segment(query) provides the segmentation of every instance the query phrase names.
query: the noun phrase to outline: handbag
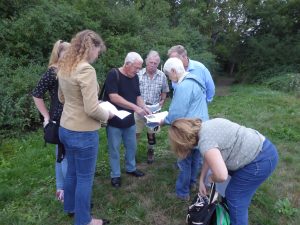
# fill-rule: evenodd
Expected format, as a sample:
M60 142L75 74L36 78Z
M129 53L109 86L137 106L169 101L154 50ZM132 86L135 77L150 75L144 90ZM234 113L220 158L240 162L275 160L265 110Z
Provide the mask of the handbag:
M55 121L50 120L48 124L44 127L44 137L45 143L56 144L58 145L57 157L56 162L59 163L64 159L65 155L65 150L64 145L60 142L59 135L59 130L60 124Z
M46 143L55 144L59 144L61 143L59 139L59 123L58 123L55 121L50 120L48 124L44 127L44 139Z
M230 222L228 209L225 203L226 202L217 201L219 200L214 201L216 189L215 184L214 182L211 187L211 191L209 196L202 196L198 193L194 198L191 204L188 208L188 212L186 218L186 223L189 225L200 225L198 224L205 225L230 225Z

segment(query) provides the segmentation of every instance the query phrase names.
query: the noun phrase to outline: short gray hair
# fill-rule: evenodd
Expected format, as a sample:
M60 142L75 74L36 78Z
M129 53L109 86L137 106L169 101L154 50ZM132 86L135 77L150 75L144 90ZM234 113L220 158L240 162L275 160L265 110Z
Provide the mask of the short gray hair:
M124 63L124 64L133 63L136 61L143 62L143 60L141 56L136 52L129 52L126 57Z
M183 74L185 71L183 64L181 60L177 58L169 58L165 63L163 69L163 70L166 74L170 73L173 68L175 70L177 74Z
M148 54L145 61L146 61L146 64L148 60L152 58L158 58L160 63L160 56L158 52L153 50L151 50Z
M173 52L175 52L180 56L187 56L187 50L183 47L185 46L180 45L177 45L173 46L169 49L167 54L169 58L170 56Z

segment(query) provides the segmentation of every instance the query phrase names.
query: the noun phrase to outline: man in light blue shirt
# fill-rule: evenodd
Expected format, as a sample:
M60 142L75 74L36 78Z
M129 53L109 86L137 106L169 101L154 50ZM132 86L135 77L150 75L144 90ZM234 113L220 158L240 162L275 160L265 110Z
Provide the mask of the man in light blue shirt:
M200 77L202 80L205 86L206 98L207 103L210 103L213 99L215 92L215 87L214 82L211 75L209 71L203 64L199 62L188 58L186 49L181 45L177 45L172 47L168 50L168 54L169 58L174 57L179 58L182 62L186 71L190 73ZM174 91L177 85L176 83L172 82L172 86Z

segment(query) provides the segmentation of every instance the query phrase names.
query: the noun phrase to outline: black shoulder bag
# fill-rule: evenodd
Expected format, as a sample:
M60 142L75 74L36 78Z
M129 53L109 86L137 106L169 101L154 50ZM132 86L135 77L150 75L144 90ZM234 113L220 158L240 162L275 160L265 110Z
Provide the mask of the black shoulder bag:
M57 144L58 146L57 162L60 163L64 158L65 154L65 150L64 145L60 142L59 137L59 126L60 126L58 122L50 120L48 124L44 127L44 136L45 144L48 143L53 144Z
M216 188L215 183L212 183L211 187L211 191L209 197L207 196L202 196L198 193L193 200L191 204L188 208L188 211L186 219L186 223L189 225L194 225L198 224L205 225L230 225L229 213L228 210L227 205L223 202L218 201L213 201L215 197Z
M59 123L55 121L50 120L48 124L44 127L44 139L46 143L54 144L58 144L60 143L59 136Z

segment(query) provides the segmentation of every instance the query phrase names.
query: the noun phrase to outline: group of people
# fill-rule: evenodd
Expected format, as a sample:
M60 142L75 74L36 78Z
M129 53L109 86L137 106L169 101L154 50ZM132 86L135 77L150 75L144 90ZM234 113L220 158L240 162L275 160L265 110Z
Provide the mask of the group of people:
M75 217L75 225L100 225L110 223L104 219L96 219L91 217L91 199L99 142L98 132L102 121L107 121L106 131L108 146L110 169L111 185L115 188L121 187L120 146L122 141L125 149L125 166L126 174L136 177L141 177L145 175L136 165L137 141L145 126L144 116L152 113L149 106L158 104L162 108L170 90L166 75L172 81L173 95L167 117L161 121L160 125L169 125L169 136L170 146L178 156L177 163L179 170L175 188L177 197L187 201L190 197L190 190L196 188L197 178L202 166L199 184L199 191L202 195L206 195L206 186L204 180L210 168L209 182L223 182L230 173L231 179L226 190L226 195L232 224L247 224L248 218L248 209L252 196L258 187L272 172L276 166L278 158L275 146L267 139L257 131L239 125L224 119L209 119L208 110L208 104L214 99L215 87L211 74L202 63L189 59L186 49L181 45L172 46L168 52L169 59L164 63L163 71L159 70L160 58L158 51L150 51L145 61L147 66L142 69L144 60L137 52L129 52L125 58L124 63L121 67L112 69L108 72L105 84L104 101L109 101L119 110L125 110L132 113L122 120L100 105L98 98L99 87L95 70L91 65L106 48L103 40L98 34L90 30L85 30L76 34L69 43L60 40L55 43L50 57L48 69L32 93L34 101L44 120L44 127L51 120L60 124L59 133L60 140L65 150L65 157L61 160L57 153L56 172L56 195L59 200L64 202L64 211ZM151 129L147 129L147 163L153 164L156 141L155 132ZM48 90L52 99L49 112L43 99Z

